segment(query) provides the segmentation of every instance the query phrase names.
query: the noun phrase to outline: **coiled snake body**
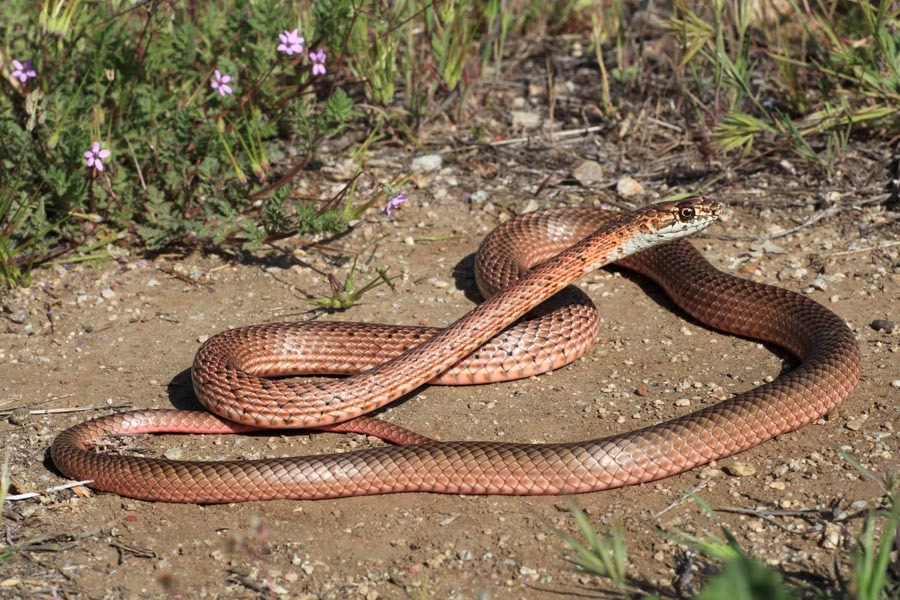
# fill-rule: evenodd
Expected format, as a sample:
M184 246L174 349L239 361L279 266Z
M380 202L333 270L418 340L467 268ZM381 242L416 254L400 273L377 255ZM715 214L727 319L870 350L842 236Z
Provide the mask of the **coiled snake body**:
M349 323L281 323L233 329L212 337L199 350L191 373L200 402L215 413L169 410L134 411L88 421L62 432L51 446L52 458L61 471L74 479L93 479L92 487L146 500L207 503L289 498L308 499L412 491L477 494L558 494L586 492L656 480L741 451L816 420L845 400L860 379L859 345L842 319L807 297L775 287L740 279L714 269L686 240L670 241L710 225L722 208L715 202L696 198L651 206L623 215L588 209L559 209L523 215L502 225L483 242L476 258L476 278L486 296L518 279L445 330ZM777 344L801 359L797 367L767 384L688 415L636 431L591 441L545 445L484 442L438 442L363 415L428 382L466 384L529 376L567 364L585 352L596 334L597 319L590 302L577 294L543 316L508 327L535 306L587 272L613 261L652 278L687 313L712 328ZM92 450L94 440L108 435L162 432L229 433L290 426L366 432L400 444L340 454L245 461L199 462L101 454ZM310 383L268 378L301 373L357 374L349 378Z

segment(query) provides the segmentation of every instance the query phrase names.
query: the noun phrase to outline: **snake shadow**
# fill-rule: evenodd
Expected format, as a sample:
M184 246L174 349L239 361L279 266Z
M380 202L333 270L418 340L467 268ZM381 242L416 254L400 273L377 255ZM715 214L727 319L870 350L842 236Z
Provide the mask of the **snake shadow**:
M602 268L607 271L613 273L618 273L639 287L641 291L660 307L685 321L714 334L761 343L770 352L779 358L782 364L779 376L791 371L799 364L799 360L794 355L777 345L751 338L727 333L709 326L699 321L684 311L673 302L660 286L648 278L627 268L612 264ZM483 299L477 287L474 275L475 254L472 253L460 260L453 268L453 275L457 289L463 291L466 297L475 304L480 303ZM603 302L595 300L599 311L603 315Z

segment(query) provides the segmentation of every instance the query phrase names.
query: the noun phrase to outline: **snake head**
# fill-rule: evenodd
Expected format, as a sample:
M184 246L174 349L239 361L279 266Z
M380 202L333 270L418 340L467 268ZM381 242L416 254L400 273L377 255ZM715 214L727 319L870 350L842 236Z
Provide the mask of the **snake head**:
M700 196L694 196L682 200L662 202L645 207L646 212L641 228L644 232L666 241L686 236L704 229L716 221L724 209L723 205L716 201L707 199Z

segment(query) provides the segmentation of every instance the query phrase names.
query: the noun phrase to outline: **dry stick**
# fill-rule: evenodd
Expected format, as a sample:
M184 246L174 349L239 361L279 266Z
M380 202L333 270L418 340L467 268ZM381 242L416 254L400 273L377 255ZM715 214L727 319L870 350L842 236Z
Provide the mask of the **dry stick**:
M268 585L258 583L239 573L233 570L229 571L229 578L251 590L262 594L266 594L272 591Z
M780 516L777 514L766 514L770 511L759 511L751 509L727 508L720 508L715 511L740 514L753 516L763 521L768 523L785 532L803 536L807 535L809 531L800 531L792 529L778 522L773 516Z
M727 506L718 508L715 511L755 516L760 518L769 517L803 517L818 516L824 519L832 512L826 509L808 509L800 510L778 509L751 509L739 507L731 507Z
M28 411L28 415L37 415L60 414L83 412L105 409L132 408L131 403L120 403L112 405L95 405L83 407L46 409L37 409ZM22 409L18 408L4 409L0 411L0 416L7 415Z
M762 234L751 236L739 236L723 235L709 236L718 239L731 241L738 240L771 240L786 236L811 226L823 219L834 216L841 211L842 206L833 206L823 211L808 219L803 223L797 226L787 230L772 234Z
M35 406L47 404L58 400L74 396L73 392L59 396L50 398L43 400L31 402L26 405L16 407L0 409L0 414L9 413L19 410L23 410L28 408L30 406Z
M831 217L839 213L842 207L840 206L833 206L815 215L800 225L784 231L766 236L766 239L774 239L786 236L808 227L823 219Z
M48 488L43 492L33 492L11 495L7 495L5 499L9 501L15 501L33 498L41 496L42 494L51 493L89 484L94 482L94 480L84 480L82 481L70 482L61 485Z
M684 493L682 496L657 513L652 516L653 520L658 518L673 508L681 504L708 485L709 479L703 479L689 492Z
M110 546L115 548L120 552L127 552L139 558L156 558L158 557L157 553L150 549L132 546L119 542L114 541L109 543Z
M895 242L890 242L877 246L858 249L835 252L830 254L824 255L824 258L828 258L853 254L871 251L878 251L900 245L900 240Z
M156 269L170 276L192 285L199 287L211 287L207 284L205 284L186 275L180 273L171 268L163 266L155 266Z
M91 531L87 531L78 533L64 533L64 532L44 534L35 537L20 543L8 547L3 550L16 551L26 550L31 551L57 552L74 547L75 543L69 543L64 545L56 544L47 544L46 542L62 537L67 537L75 542L98 535L101 531L99 529Z
M572 130L566 130L550 134L549 137L551 142L564 138L583 135L604 129L604 126L593 126ZM538 136L523 136L525 137L514 138L488 143L489 146L496 147L518 144L528 142Z

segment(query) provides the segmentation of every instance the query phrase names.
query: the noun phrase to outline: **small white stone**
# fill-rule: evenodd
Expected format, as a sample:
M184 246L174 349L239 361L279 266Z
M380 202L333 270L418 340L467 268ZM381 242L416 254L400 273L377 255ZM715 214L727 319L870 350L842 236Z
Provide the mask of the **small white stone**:
M473 192L470 196L470 202L480 204L487 200L489 196L486 190L479 189Z
M725 472L730 475L736 477L753 477L756 473L756 469L752 464L739 461L737 461L729 465L723 467Z
M527 111L512 111L511 113L512 123L513 127L521 127L527 129L535 128L541 125L541 117L539 114Z
M821 546L826 549L835 549L841 546L842 539L841 528L837 523L826 522L825 529L821 542Z
M164 452L164 458L171 460L180 460L183 455L183 449L179 447L175 447L169 449Z
M585 186L601 181L603 178L603 173L602 166L595 161L588 160L583 162L573 170L573 177L580 183Z
M776 244L770 240L767 240L762 243L761 248L765 253L772 254L784 254L784 249Z
M863 416L850 421L846 423L845 427L852 431L859 431L863 426L866 420Z
M426 171L424 172L439 170L442 166L443 159L441 155L437 154L431 154L427 155L422 155L413 159L411 167L413 171Z
M625 197L630 197L639 194L643 191L644 187L629 175L618 180L616 186L616 190L619 195Z

